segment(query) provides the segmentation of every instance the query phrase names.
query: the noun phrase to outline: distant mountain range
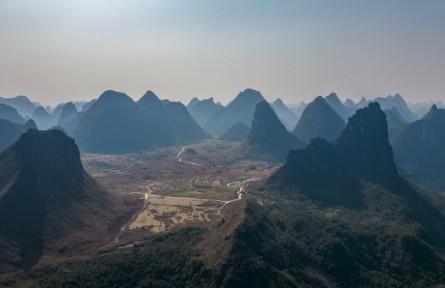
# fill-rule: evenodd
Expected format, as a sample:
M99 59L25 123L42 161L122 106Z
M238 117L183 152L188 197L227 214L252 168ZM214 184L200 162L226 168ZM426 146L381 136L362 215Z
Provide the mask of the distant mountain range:
M280 161L284 161L290 149L302 148L305 144L294 135L289 132L280 121L266 100L257 104L255 110L251 128L246 141L236 150L238 157L244 157L253 159L270 158Z
M22 116L26 116L30 117L34 111L38 106L40 106L38 103L32 102L25 96L16 96L18 97L8 98L4 98L0 97L0 102L1 104L5 104L15 108Z
M339 98L336 93L330 93L328 96L324 97L326 101L334 110L345 122L349 120L347 119L354 114L357 109L349 107L344 105Z
M229 103L226 107L220 109L214 113L208 119L203 128L214 135L218 136L220 135L237 122L240 122L249 127L251 126L256 104L265 100L259 91L251 89L246 89L238 94L234 100Z
M199 125L192 117L189 113L186 107L180 102L169 102L165 104L165 109L170 123L178 143L185 143L197 141L211 138L211 135L206 132Z
M29 129L37 129L37 127L34 122L33 120L30 120L26 123L24 125L20 124L14 123L8 120L0 119L0 152L2 151L13 143L19 138L21 134L25 132Z
M155 146L168 146L177 143L191 142L205 139L210 137L192 118L183 104L178 102L160 101L153 92L148 91L138 102L134 102L130 97L123 93L112 91L105 91L89 109L80 115L78 124L74 132L74 136L81 150L87 152L110 153L122 153L143 150Z
M292 132L293 134L306 143L309 143L311 139L318 137L324 138L330 141L335 140L340 134L345 127L345 123L343 120L327 102L323 97L319 96L306 107L298 123Z
M379 97L375 99L374 100L374 101L379 103L381 106L383 110L394 108L395 108L407 123L412 122L418 119L416 115L410 110L407 104L403 98L398 94L393 95L395 96L390 95L386 97Z
M286 128L289 131L293 129L297 123L299 119L299 115L298 117L291 109L286 106L280 98L277 99L271 103L271 106L275 113Z
M4 104L0 104L0 119L8 120L14 123L21 124L27 123L26 122L26 120L18 113L16 109L11 106Z
M246 140L250 130L246 125L240 122L236 122L236 123L226 130L219 138L220 140L231 141L241 141Z
M221 109L223 109L223 106L215 103L213 98L206 99L202 100L196 99L198 98L193 98L187 106L187 108L190 114L193 118L200 126L204 126L205 124L212 115L216 112Z
M395 160L398 165L405 176L430 189L437 192L445 192L445 110L433 105L431 109L422 119L403 126L391 135L391 142L394 148Z
M383 112L385 112L388 125L388 129L390 133L391 134L398 129L404 125L407 124L406 120L402 117L400 115L395 107L394 107L390 109L387 109Z
M152 91L148 91L136 102L141 115L141 121L142 127L141 134L146 136L146 143L147 147L154 146L163 147L173 145L176 143L175 135L166 110L163 104L157 96Z
M68 104L63 105L63 107L58 120L57 125L63 128L69 135L73 135L75 129L77 125L79 118L79 111L78 113L76 106L71 102L66 103Z
M31 116L31 117L35 122L38 128L42 130L46 130L54 126L57 122L57 118L48 112L44 107L40 106L34 110L34 111Z

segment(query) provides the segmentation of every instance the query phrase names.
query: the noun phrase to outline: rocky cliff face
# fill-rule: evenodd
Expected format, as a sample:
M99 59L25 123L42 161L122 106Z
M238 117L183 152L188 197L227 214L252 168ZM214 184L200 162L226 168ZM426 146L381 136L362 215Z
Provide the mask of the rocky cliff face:
M247 145L254 147L265 153L272 155L283 162L290 149L294 149L304 147L304 143L295 136L288 132L284 126L280 121L270 106L266 101L264 101L257 104L256 106L251 128L247 140Z
M362 201L360 193L357 193L360 181L370 181L379 185L386 186L395 185L399 179L393 159L393 152L388 140L386 117L378 103L372 103L367 107L359 110L350 119L347 126L335 143L330 143L323 139L318 138L313 141L304 149L291 151L288 156L287 163L283 166L271 177L272 181L280 181L284 185L297 187L304 192L317 200L332 204L342 204L352 206L360 206Z
M56 130L44 131L28 130L12 145L0 154L0 242L15 243L14 247L18 248L16 265L23 268L30 268L37 262L44 250L62 248L66 246L82 246L82 243L63 243L62 239L68 239L79 233L87 240L84 244L105 241L111 221L116 215L118 206L117 201L84 171L81 163L79 151L73 139L66 136L63 132ZM6 246L0 245L0 258L3 259L8 252Z

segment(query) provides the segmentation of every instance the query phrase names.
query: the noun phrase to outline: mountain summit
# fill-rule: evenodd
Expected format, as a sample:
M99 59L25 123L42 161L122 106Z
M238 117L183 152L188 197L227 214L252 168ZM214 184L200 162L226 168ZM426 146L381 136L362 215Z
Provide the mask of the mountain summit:
M94 104L80 117L79 122L74 132L75 139L79 146L83 151L97 153L120 153L139 150L144 148L141 138L142 125L138 107L130 97L123 93L109 90L104 92Z
M354 114L355 110L355 109L349 107L344 105L339 98L336 93L335 94L334 92L325 97L325 99L327 102L345 122L349 120L347 119Z
M146 139L148 147L149 146L153 145L162 147L172 145L175 143L175 135L170 123L169 118L166 111L164 106L159 98L151 91L147 91L137 102L141 115L143 127L143 134L147 135Z
M234 100L229 103L226 107L219 109L211 116L208 119L204 126L205 130L217 135L221 134L237 122L240 122L249 127L251 126L256 104L262 101L265 101L264 97L262 96L260 92L252 89L246 89L238 94Z
M393 152L388 140L386 117L378 103L371 103L368 107L358 110L350 119L345 129L335 143L330 143L323 139L316 138L304 149L291 151L288 156L287 163L278 170L272 179L278 179L287 185L299 187L303 192L320 201L332 204L339 204L351 206L361 205L361 196L355 192L361 180L370 181L382 186L390 186L397 182L397 171L393 159Z
M250 154L263 155L269 155L280 161L284 161L290 149L302 148L305 144L295 136L288 132L284 126L280 121L271 107L265 100L256 105L255 112L253 117L252 126L248 135L246 142L241 145L243 148L245 155L249 150Z
M74 140L58 130L42 131L28 130L12 145L0 154L0 243L0 258L3 258L5 253L17 253L18 261L17 265L24 268L30 268L36 263L44 251L53 251L59 249L73 252L78 248L82 246L96 245L108 239L108 228L115 216L118 206L114 198L107 194L101 186L83 170L79 152ZM70 241L80 235L89 241L82 242ZM5 239L10 239L4 243L1 243ZM8 246L13 251L8 251Z
M336 139L344 128L346 124L343 120L327 102L322 96L319 96L310 103L305 109L298 123L292 133L308 144L312 138L320 137L332 141Z
M410 178L421 184L440 192L445 192L445 182L444 178L445 170L445 109L440 109L434 104L430 111L421 119L409 124L394 132L391 136L391 143L393 144L396 162L405 176Z

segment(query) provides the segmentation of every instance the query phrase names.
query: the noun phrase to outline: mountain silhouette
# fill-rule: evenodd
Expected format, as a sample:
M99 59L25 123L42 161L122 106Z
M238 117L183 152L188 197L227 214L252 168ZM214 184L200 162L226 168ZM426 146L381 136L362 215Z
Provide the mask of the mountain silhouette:
M249 135L250 130L247 126L240 122L237 122L224 132L219 138L220 140L231 141L241 141L246 140L248 135Z
M13 144L0 154L0 229L1 241L7 239L16 245L18 261L17 265L25 269L32 267L44 252L63 249L68 253L86 245L93 246L108 240L110 236L109 226L116 215L118 202L84 171L81 163L79 151L73 139L68 137L62 132L55 130L44 131L28 130ZM0 258L12 251L5 251L5 246L1 245ZM76 242L79 236L83 237L84 241Z
M351 108L344 105L343 104L339 98L336 93L330 93L328 96L324 97L326 101L336 112L345 122L348 121L348 118L353 115L356 109Z
M362 97L356 104L353 100L349 99L347 99L344 103L345 106L353 109L356 110L366 107L369 103L369 102L366 98Z
M374 102L378 102L381 106L383 110L390 109L394 107L395 107L401 116L405 121L409 123L414 121L418 119L417 117L409 108L403 97L398 94L393 95L395 96L379 97L375 99L374 98Z
M36 110L32 113L31 118L33 119L40 130L46 130L50 128L55 125L57 121L44 107L40 106L35 109Z
M264 97L262 96L260 92L252 89L246 89L238 94L235 99L230 102L227 106L223 108L218 110L211 116L209 118L203 127L207 131L215 135L220 135L238 121L249 127L251 126L256 104L262 101L265 101Z
M145 135L141 135L142 131L142 122L138 107L134 101L124 93L109 90L104 92L94 104L85 112L81 116L78 124L74 132L74 137L81 150L86 152L101 153L122 153L140 150L145 148L145 143L144 139Z
M278 179L286 185L299 187L306 195L316 200L331 204L336 204L359 208L363 203L362 195L357 192L360 181L365 180L386 187L393 185L398 181L398 176L394 162L392 149L389 143L386 117L378 103L371 103L368 107L358 110L350 119L346 127L334 144L316 137L305 149L292 150L289 154L286 164L278 170L272 179Z
M323 97L319 96L306 107L298 123L292 133L304 142L309 143L311 139L318 137L324 138L330 141L334 141L345 127L345 123L342 119L326 101Z
M63 128L68 134L69 135L73 135L75 129L77 125L79 117L79 114L76 107L72 102L69 102L63 106L57 125Z
M37 127L34 122L33 120L28 120L28 122L23 125L15 123L12 122L8 120L0 119L0 152L2 151L9 146L19 138L22 133L23 133L29 129L37 129Z
M162 147L176 144L175 135L165 108L160 99L151 91L147 91L137 102L141 114L143 130L142 134L146 135L145 139L147 147L152 146L158 146Z
M0 96L0 103L8 105L14 108L23 116L31 116L34 111L37 107L36 103L31 102L26 96L16 96L18 97L10 98L1 98Z
M26 122L26 120L18 113L16 109L11 106L4 104L0 104L0 119L3 119L8 120L14 123L21 124L25 124Z
M298 116L287 107L280 98L277 98L271 105L272 108L280 120L283 124L289 131L293 129L297 123L298 121Z
M186 106L189 111L190 111L190 109L194 107L196 104L200 102L200 101L197 97L193 97L190 101Z
M224 107L215 103L213 98L206 99L202 100L201 101L195 98L194 99L198 100L196 101L192 101L192 102L188 104L187 108L190 114L197 123L201 126L203 126L212 115L218 110L223 108Z
M303 148L305 144L295 136L288 131L280 121L271 107L265 100L256 105L251 128L246 142L241 145L241 154L259 154L256 156L269 155L280 161L284 161L290 149Z
M423 118L402 127L391 135L391 142L393 146L395 155L395 160L404 175L436 191L445 192L445 181L444 177L445 169L445 110L433 105L431 109Z
M407 124L407 123L400 115L395 107L394 107L390 109L387 109L384 111L387 119L389 133L392 134L392 132L396 130L405 124Z
M165 105L165 109L172 128L174 132L176 137L176 141L180 143L187 142L192 142L207 139L211 137L192 117L185 106L179 102L169 102Z
M59 120L62 113L63 107L68 103L62 103L58 104L51 112L51 114L55 119ZM50 111L49 109L48 111ZM76 109L77 111L77 108Z

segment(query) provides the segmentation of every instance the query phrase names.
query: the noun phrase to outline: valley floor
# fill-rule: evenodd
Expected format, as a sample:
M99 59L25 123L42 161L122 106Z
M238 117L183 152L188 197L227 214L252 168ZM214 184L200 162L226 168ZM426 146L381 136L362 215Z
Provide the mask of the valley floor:
M112 155L92 154L83 155L82 161L86 170L108 190L125 198L137 198L144 202L143 207L135 213L131 220L122 227L121 232L115 239L116 244L124 233L140 230L156 233L168 231L177 226L183 227L189 225L204 224L220 218L224 207L231 202L241 199L245 189L250 183L267 177L280 166L276 163L250 161L232 162L225 159L223 155L235 146L229 143L216 141L209 141L183 147L164 148L137 154Z

